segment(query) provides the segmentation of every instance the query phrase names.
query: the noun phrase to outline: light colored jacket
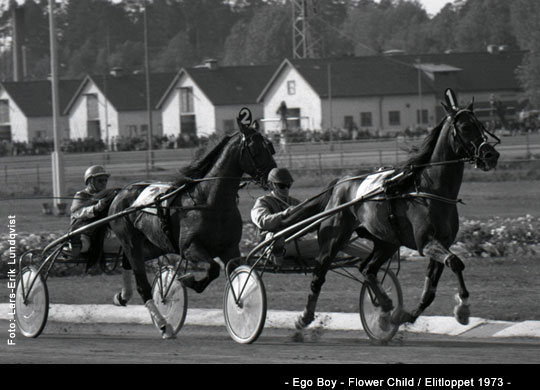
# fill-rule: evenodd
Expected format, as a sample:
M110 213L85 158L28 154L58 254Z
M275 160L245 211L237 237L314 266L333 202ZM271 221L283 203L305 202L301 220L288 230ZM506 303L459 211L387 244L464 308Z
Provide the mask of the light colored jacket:
M92 193L86 189L84 189L76 193L70 209L71 215L71 221L72 225L77 221L84 221L89 220L96 217L96 206L99 200L94 198L95 194L96 193Z
M262 238L269 232L274 233L281 230L284 211L289 207L297 205L301 202L294 197L288 197L285 201L271 194L269 194L258 198L255 203L251 211L251 221L259 228L259 232Z

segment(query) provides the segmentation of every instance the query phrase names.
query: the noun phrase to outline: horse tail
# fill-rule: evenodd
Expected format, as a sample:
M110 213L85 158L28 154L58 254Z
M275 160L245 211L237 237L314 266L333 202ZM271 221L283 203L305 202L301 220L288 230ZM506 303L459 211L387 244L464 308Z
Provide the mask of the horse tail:
M334 179L322 192L308 199L296 206L293 212L281 222L286 226L290 226L296 223L313 216L325 210L326 206L329 201L333 191L333 188L339 179Z

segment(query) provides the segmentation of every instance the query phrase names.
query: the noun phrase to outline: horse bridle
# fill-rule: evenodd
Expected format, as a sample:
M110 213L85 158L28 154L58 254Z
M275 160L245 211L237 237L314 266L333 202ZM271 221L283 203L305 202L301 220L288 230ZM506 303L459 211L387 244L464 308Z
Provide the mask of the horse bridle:
M473 111L469 109L460 109L454 115L449 115L448 119L452 128L452 132L454 139L456 139L466 152L467 156L467 160L471 163L476 163L477 161L482 159L481 154L482 148L490 145L494 147L501 142L497 136L485 128L485 127L477 118ZM469 113L475 126L478 130L480 134L480 142L475 142L478 140L470 141L473 150L468 146L457 128L456 123L457 117L464 113ZM490 142L489 137L493 138L495 142Z
M255 172L255 180L262 184L264 178L267 173L265 169L258 165L249 145L250 140L255 136L260 136L263 140L263 148L271 155L275 155L275 150L271 142L268 140L261 134L255 131L251 135L247 136L242 132L241 138L240 157L239 157L241 162L244 158L244 154L247 150L247 155L249 159L249 164L254 168Z

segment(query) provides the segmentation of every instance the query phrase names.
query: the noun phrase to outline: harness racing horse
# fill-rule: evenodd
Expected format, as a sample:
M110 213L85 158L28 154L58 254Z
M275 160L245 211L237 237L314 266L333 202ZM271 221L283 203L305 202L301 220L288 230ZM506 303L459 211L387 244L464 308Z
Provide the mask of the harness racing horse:
M129 263L124 262L124 268L131 268L135 276L137 290L162 333L163 338L173 338L171 327L159 312L152 298L151 289L145 270L145 260L153 259L166 254L175 253L192 262L208 262L207 274L198 281L192 275L182 280L185 285L200 293L215 279L219 276L220 265L212 260L218 256L225 265L231 258L240 257L239 244L242 233L242 220L237 204L237 193L244 173L248 174L263 186L269 171L276 166L273 156L274 152L272 144L255 129L256 122L251 123L251 113L245 108L240 111L238 122L241 131L225 137L217 145L179 172L175 182L175 187L185 186L167 207L169 212L167 228L164 229L163 219L156 215L138 211L110 222L110 226L118 238ZM149 186L151 182L130 184L122 189L111 204L109 215L119 213L132 205L142 191Z
M459 290L456 296L458 303L453 312L459 324L467 324L469 319L468 294L463 277L464 263L448 249L456 238L459 223L456 203L463 177L465 161L475 163L478 168L487 171L496 166L499 156L494 146L501 141L486 130L473 113L473 102L465 109L458 109L456 95L448 88L445 93L447 104L443 104L447 114L446 118L426 136L420 149L406 162L392 172L394 178L401 178L388 186L379 197L361 201L330 216L318 226L318 238L320 250L311 285L311 290L305 310L295 323L298 330L304 328L313 321L317 301L329 267L337 252L347 244L353 232L373 242L374 246L371 254L359 263L360 271L364 273L382 309L378 325L386 332L391 324L398 324L415 321L434 300L439 279L446 265L456 274L459 284ZM392 313L393 304L377 279L377 271L402 245L418 251L421 255L430 257L423 292L418 307L409 313L400 308ZM358 190L364 180L345 177L332 184L324 195L313 199L293 212L285 223L290 224L322 211L332 209L359 197ZM496 141L490 143L488 135Z

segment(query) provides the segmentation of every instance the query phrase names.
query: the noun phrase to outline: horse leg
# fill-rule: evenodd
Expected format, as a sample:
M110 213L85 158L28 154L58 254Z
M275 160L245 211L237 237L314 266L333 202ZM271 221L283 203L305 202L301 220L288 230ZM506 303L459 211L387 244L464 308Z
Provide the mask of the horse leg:
M199 280L195 280L193 274L181 280L184 285L192 289L198 293L202 293L211 282L219 276L220 272L220 265L216 263L206 249L201 245L197 243L193 243L183 252L186 259L196 262L206 261L209 264L206 276Z
M416 320L435 299L438 282L444 269L444 265L432 259L430 259L426 274L423 292L419 304L415 310L410 313L403 310L395 312L392 317L392 323L397 324L410 323L414 323Z
M319 295L323 285L329 268L338 251L347 243L352 233L352 227L354 220L348 214L341 213L324 222L319 230L318 239L320 247L320 252L313 273L313 278L311 284L311 293L309 294L307 303L304 312L298 318L295 323L296 329L304 329L314 320L316 307Z
M388 259L392 257L399 248L399 246L388 244L374 238L374 248L372 254L370 255L371 260L365 274L366 278L366 281L371 288L380 306L382 311L379 318L379 325L382 330L386 331L390 328L391 316L391 312L394 307L391 299L386 293L382 287L378 279L377 274L380 268Z
M122 279L123 283L121 291L114 295L113 300L114 305L119 306L127 306L127 304L131 298L133 293L132 282L132 270L128 260L124 254L122 258Z
M447 249L443 244L436 240L431 240L423 247L423 253L443 265L444 264L452 270L458 279L459 289L456 299L458 303L454 309L454 316L459 323L465 325L469 323L470 311L468 302L469 294L464 283L463 272L465 266L461 260L454 254Z
M130 227L131 226L124 225L121 230L115 232L121 243L125 255L129 261L129 265L132 269L134 274L138 293L139 293L143 301L151 316L155 321L162 334L162 338L167 339L174 338L172 327L166 321L157 308L152 298L151 286L147 277L145 265L145 261L144 244L147 243L143 234L137 230ZM153 258L153 256L148 256L148 258Z

